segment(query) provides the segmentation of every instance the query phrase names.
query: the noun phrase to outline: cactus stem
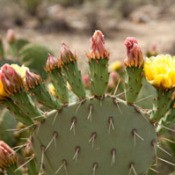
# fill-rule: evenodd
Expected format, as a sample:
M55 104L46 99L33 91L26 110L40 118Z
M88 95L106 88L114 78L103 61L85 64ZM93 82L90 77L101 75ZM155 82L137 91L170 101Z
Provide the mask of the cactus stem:
M119 101L116 99L115 98L114 103L117 107L118 108L120 113L122 114L122 111L119 105Z
M171 157L172 157L172 154L167 151L159 145L156 145L157 147L158 148L163 152Z
M45 149L45 153L49 147L50 147L53 142L55 143L55 141L58 136L58 132L56 131L54 131L53 134L53 136L49 142ZM56 146L55 145L55 147L56 147Z
M56 174L58 174L61 170L63 167L66 173L66 175L68 175L66 165L67 165L67 161L65 159L61 161L63 162L62 163L59 167L55 173Z
M89 106L89 113L87 118L88 120L92 120L92 116L93 106L91 103Z
M95 175L96 171L98 167L98 163L96 161L93 165L93 175Z
M159 160L168 164L175 167L175 164L162 158L158 157L157 156L158 160Z
M112 130L110 129L115 130L114 124L113 117L109 117L108 120L109 126L109 131L108 129L109 134L111 131Z
M75 126L77 122L77 118L75 117L73 117L71 121L70 131L74 131L73 132L75 136Z
M135 169L134 164L135 163L131 163L130 166L130 168L129 175L133 174L132 173L133 171L134 175L138 175Z
M75 153L72 159L76 161L78 160L79 153L80 151L80 147L78 146L76 146L75 151Z
M112 158L111 163L112 167L115 163L116 157L116 149L114 147L111 151Z
M92 148L94 148L95 138L96 140L97 134L98 133L94 132L91 134L90 140L89 138L89 143L93 144L92 145Z
M43 173L44 169L43 171L44 165L44 158L45 150L45 146L43 145L41 145L41 159L40 163L39 174L43 174Z

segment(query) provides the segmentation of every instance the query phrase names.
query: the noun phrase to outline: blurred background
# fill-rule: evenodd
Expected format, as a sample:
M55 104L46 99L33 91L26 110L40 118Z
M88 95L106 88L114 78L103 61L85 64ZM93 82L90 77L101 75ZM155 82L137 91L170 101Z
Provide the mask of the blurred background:
M144 51L145 52L151 48L157 49L159 53L166 53L175 54L175 0L149 0L145 1L141 0L0 0L0 35L5 39L6 32L9 28L13 29L18 37L26 38L31 42L44 45L53 51L57 55L61 43L64 42L68 44L77 54L80 58L84 59L86 53L89 49L90 44L89 39L90 37L96 29L100 29L104 33L107 47L111 53L111 61L118 59L123 59L125 56L125 49L123 43L127 36L133 36L137 38Z

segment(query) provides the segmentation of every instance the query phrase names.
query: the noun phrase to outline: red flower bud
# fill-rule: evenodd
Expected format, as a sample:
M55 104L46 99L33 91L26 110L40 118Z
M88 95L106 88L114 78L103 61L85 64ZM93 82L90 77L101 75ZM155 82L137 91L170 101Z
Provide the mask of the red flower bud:
M49 54L48 57L48 59L47 59L45 68L46 72L49 72L55 69L56 68L61 66L60 63L60 59L56 59L53 55Z
M14 150L11 149L5 142L1 141L0 142L0 168L3 169L4 169L16 163L17 161L17 156L14 151Z
M64 64L68 64L66 63L77 61L77 56L71 52L70 48L64 43L62 43L60 51L60 56L61 62Z
M41 76L29 71L27 71L26 74L26 85L25 83L27 90L28 90L37 86L42 80Z
M126 39L124 43L126 47L127 53L127 57L124 61L125 65L129 67L133 66L136 67L142 67L144 62L144 60L142 52L140 46L138 44L137 40L133 37L130 37L126 38Z
M101 31L97 30L96 30L91 39L91 48L90 53L87 54L87 57L90 59L100 59L107 58L108 60L109 56L109 52L105 49L104 43L105 45L104 36Z

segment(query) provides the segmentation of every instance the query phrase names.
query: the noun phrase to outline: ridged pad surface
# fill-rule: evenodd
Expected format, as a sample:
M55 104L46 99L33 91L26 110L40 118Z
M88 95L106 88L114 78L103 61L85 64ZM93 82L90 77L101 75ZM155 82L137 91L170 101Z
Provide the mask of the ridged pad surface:
M93 99L86 100L85 102L65 107L59 112L55 110L50 112L46 116L46 120L40 124L34 133L33 138L33 145L39 166L41 164L47 175L52 175L56 174L61 175L129 175L130 170L133 175L135 170L138 175L143 175L152 163L154 159L154 147L152 143L156 140L156 134L152 125L146 118L147 117L137 111L135 107L127 105L123 102L111 97L105 97L103 100Z

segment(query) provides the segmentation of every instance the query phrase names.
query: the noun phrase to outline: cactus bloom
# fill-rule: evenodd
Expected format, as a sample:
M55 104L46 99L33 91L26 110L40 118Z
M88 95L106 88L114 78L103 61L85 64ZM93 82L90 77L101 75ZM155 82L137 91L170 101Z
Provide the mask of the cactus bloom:
M56 90L52 83L49 83L47 87L48 87L48 90L51 95L56 96L58 96L56 94Z
M66 63L77 61L77 56L71 52L70 48L64 43L62 43L60 51L60 56L61 62L64 64L68 64Z
M11 64L10 66L20 75L23 80L24 81L25 81L26 75L26 71L29 71L29 68L25 66L24 65L20 66L16 64Z
M7 96L7 92L6 94L4 87L2 80L2 78L4 75L3 76L1 69L0 72L0 99L2 99L6 97Z
M96 30L93 35L91 39L91 48L90 53L87 54L87 57L90 59L101 59L105 58L109 59L109 53L105 48L104 43L105 45L104 37L103 33L101 31L97 30Z
M17 161L17 156L14 151L14 150L11 149L5 142L1 141L0 142L0 168L3 169L4 169L16 163Z
M150 83L156 87L162 88L165 89L170 89L174 87L175 87L175 57L173 57L169 55L157 55L159 56L151 57L145 61L144 70L146 78Z
M109 68L111 72L120 70L123 66L122 62L118 60L114 62L110 65L110 67Z
M127 57L124 61L125 65L129 67L133 66L134 67L139 67L139 68L143 66L144 62L144 60L142 52L140 46L138 44L137 40L133 37L130 37L126 38L126 39L124 43L126 47L127 53Z

